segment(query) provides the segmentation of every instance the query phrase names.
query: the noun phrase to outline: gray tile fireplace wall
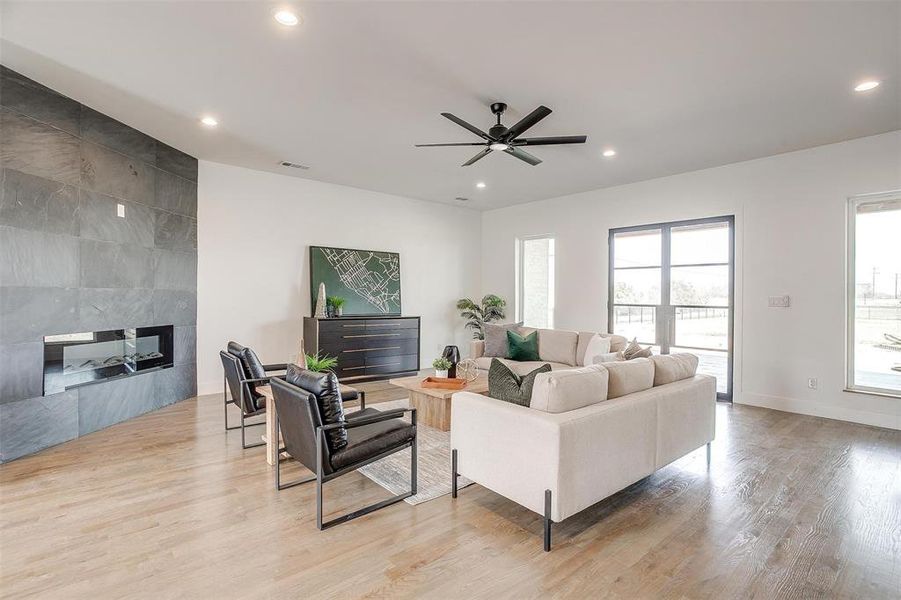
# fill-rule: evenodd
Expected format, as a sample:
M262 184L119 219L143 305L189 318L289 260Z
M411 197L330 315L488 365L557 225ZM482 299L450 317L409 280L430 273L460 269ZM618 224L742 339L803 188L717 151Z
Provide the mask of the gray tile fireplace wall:
M0 461L11 460L195 395L196 388L197 160L136 130L6 68L0 66ZM175 367L42 397L43 335L171 324L175 326ZM118 205L124 207L124 218L117 216Z

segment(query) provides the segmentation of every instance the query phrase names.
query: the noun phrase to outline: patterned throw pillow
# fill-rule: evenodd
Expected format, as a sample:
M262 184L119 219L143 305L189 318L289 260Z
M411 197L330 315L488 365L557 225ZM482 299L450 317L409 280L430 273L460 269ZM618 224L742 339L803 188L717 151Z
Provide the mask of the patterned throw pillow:
M538 345L538 334L537 330L525 336L511 330L506 331L508 344L510 359L517 361L540 361Z
M624 359L628 361L637 358L649 358L652 354L651 346L644 348L637 342L637 338L634 338L622 352Z
M529 406L536 375L540 373L551 372L550 364L545 364L524 376L519 376L506 365L496 358L491 361L488 377L489 389L488 393L489 397L523 406Z

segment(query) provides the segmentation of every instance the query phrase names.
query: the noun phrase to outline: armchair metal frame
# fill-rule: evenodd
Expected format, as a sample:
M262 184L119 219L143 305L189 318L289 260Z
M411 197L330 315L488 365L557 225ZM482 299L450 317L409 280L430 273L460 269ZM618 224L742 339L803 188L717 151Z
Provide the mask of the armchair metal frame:
M265 421L247 424L246 420L265 414L265 408L249 414L244 411L245 402L244 393L246 384L255 383L269 384L271 377L245 379L240 376L238 380L239 390L239 399L233 398L229 399L227 374L223 373L223 380L224 416L225 431L240 429L241 435L242 449L248 449L266 445L265 441L250 444L246 444L246 427L265 425ZM229 404L235 404L241 412L240 424L229 426L227 409ZM287 363L262 365L265 372L287 370ZM243 368L239 358L225 352L237 364L237 373L243 373Z
M417 418L415 408L387 410L375 416L348 420L342 423L325 424L316 428L317 451L316 456L317 467L315 475L284 484L281 484L280 465L283 460L291 460L291 457L282 458L285 447L279 447L279 454L276 464L276 489L281 490L316 481L316 513L317 529L323 530L373 512L409 498L417 493L417 437L415 433L412 440L400 446L347 466L328 474L323 473L323 460L322 451L325 443L323 437L325 432L342 427L349 429L401 417L406 412L411 412L411 423L415 429ZM323 523L323 485L327 482L407 448L411 448L411 490L340 516ZM276 412L276 431L281 431L277 412Z

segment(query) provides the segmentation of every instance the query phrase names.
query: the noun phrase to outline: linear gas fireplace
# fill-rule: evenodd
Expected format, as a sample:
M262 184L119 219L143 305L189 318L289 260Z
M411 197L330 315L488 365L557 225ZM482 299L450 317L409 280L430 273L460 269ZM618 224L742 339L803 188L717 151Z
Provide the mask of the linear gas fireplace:
M62 392L69 388L173 366L173 325L159 326L46 336L44 338L44 395Z

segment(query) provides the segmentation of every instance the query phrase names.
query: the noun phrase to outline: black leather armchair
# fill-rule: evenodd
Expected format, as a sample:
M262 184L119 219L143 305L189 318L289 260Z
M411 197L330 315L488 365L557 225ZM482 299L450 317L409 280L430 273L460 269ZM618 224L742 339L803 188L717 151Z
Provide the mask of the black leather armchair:
M247 420L253 417L265 414L267 398L256 390L257 385L266 385L270 383L271 372L284 371L288 366L284 363L262 365L251 350L234 342L229 342L227 350L219 352L224 371L224 385L223 389L226 431L240 429L242 445L244 449L262 446L265 442L246 444L245 428L265 424L264 421L247 424ZM241 412L240 425L228 426L228 404L234 404Z
M281 377L273 377L271 383L276 410L277 427L284 442L284 447L279 449L279 459L276 469L276 489L281 490L314 481L316 482L316 503L317 527L322 530L383 508L417 494L416 409L400 409L381 411L370 408L347 414L344 421L324 424L317 396L320 392L312 376L292 383ZM409 491L323 523L323 486L326 482L409 447L411 450L411 487ZM289 457L313 472L314 476L282 484L280 470L282 452L286 452ZM346 429L346 445L336 450L331 449L326 433L341 428ZM407 412L411 412L411 424L400 418Z

